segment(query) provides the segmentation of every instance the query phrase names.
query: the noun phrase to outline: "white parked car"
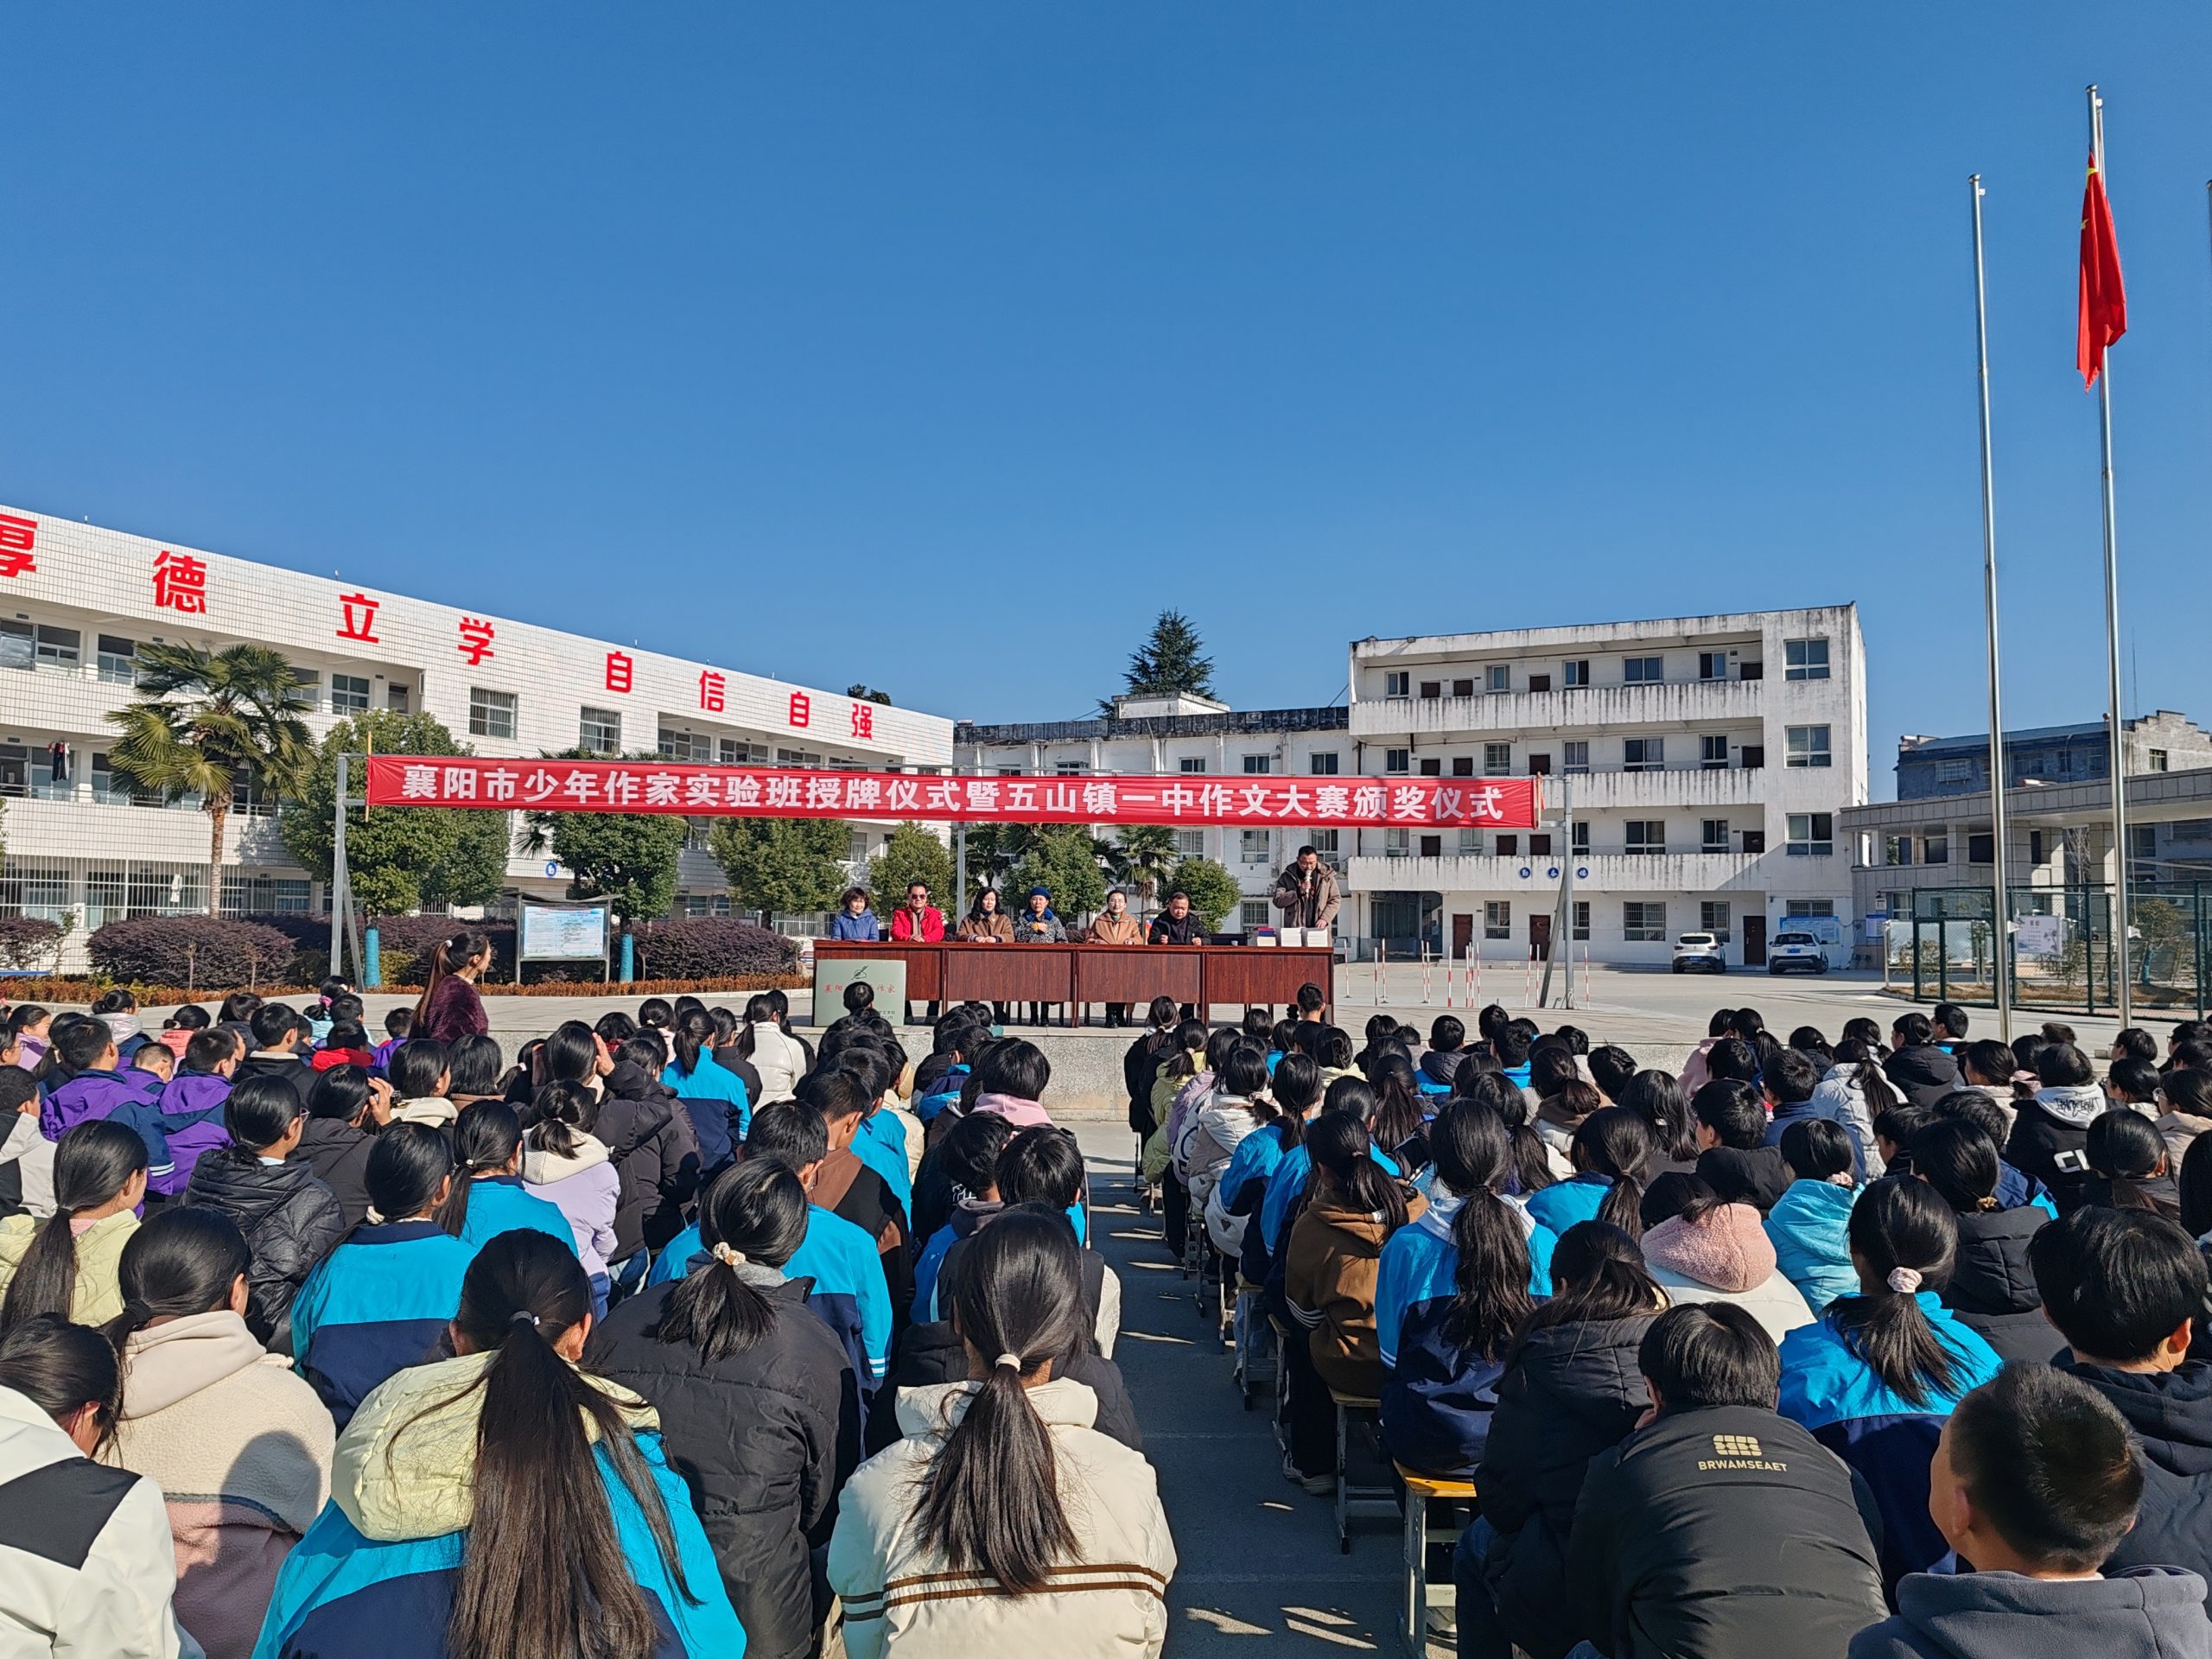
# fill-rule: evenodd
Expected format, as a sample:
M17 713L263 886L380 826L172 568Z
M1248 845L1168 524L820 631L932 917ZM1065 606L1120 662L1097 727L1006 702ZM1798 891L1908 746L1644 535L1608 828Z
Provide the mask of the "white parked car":
M1795 969L1826 975L1830 966L1826 945L1814 934L1798 930L1776 933L1769 945L1768 969L1770 975L1778 975Z
M1719 973L1726 972L1725 948L1716 936L1709 932L1692 932L1680 936L1674 947L1671 963L1672 972L1678 974L1695 970Z

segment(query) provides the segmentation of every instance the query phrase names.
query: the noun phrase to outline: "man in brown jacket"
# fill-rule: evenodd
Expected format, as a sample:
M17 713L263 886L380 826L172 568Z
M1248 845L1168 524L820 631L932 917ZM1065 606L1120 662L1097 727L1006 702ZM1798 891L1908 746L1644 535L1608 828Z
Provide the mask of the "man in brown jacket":
M1104 944L1137 946L1145 944L1144 927L1128 912L1126 891L1116 887L1106 894L1105 908L1093 921L1088 933L1088 943ZM1106 1003L1106 1024L1109 1027L1127 1027L1131 1023L1129 1002Z
M1282 871L1274 887L1272 902L1283 913L1282 926L1300 929L1328 929L1340 907L1340 891L1334 871L1321 860L1312 844L1301 847L1294 862Z

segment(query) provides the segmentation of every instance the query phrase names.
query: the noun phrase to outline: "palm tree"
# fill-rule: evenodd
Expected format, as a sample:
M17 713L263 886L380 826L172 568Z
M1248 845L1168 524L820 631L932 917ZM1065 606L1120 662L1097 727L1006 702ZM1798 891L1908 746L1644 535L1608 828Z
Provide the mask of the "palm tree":
M197 793L211 821L208 914L220 913L224 830L238 789L251 780L277 796L300 788L315 756L294 670L280 652L264 646L244 644L212 652L186 645L146 644L138 649L137 680L141 697L106 718L120 730L109 754L111 766L139 789L172 799Z
M1146 824L1122 827L1116 842L1111 861L1117 868L1117 880L1127 880L1137 890L1141 910L1151 905L1162 881L1166 878L1177 859L1174 830L1168 825Z

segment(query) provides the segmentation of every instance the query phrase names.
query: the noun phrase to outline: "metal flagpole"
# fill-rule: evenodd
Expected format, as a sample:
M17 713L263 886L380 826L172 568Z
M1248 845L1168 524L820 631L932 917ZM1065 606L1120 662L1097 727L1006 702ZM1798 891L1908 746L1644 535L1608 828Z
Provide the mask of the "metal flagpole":
M2001 1041L2012 1041L2011 938L2008 876L2008 839L2005 793L2009 778L2005 764L2001 708L1998 587L1982 208L1984 193L1980 175L1970 179L1977 339L1989 719L1989 749L1995 886L1993 987Z
M1560 864L1560 881L1554 906L1552 947L1547 951L1545 969L1536 1006L1549 1007L1554 962L1558 950L1564 947L1568 952L1562 1007L1573 1009L1572 934L1572 898L1574 877L1573 824L1572 804L1572 774L1560 775L1562 816L1560 835L1567 849Z
M2113 979L2116 1014L2123 1028L2132 1024L2129 926L2130 912L2127 825L2116 537L2116 517L2113 462L2109 353L2104 356L2098 378L2100 409L2106 619L2108 666L2108 731L2113 849L2111 921ZM2106 168L2101 99L2095 85L2087 87L2094 163L2109 199L2109 181Z

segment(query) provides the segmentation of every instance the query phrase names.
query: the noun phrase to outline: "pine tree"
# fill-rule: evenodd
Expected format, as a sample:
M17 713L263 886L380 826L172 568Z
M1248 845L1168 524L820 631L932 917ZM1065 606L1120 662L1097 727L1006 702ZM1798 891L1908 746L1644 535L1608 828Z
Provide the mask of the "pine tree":
M1131 655L1125 674L1126 696L1164 696L1186 693L1208 697L1214 696L1211 677L1213 660L1203 654L1203 641L1187 617L1173 608L1160 613L1145 644ZM1109 700L1101 703L1102 713L1111 715L1113 703Z

